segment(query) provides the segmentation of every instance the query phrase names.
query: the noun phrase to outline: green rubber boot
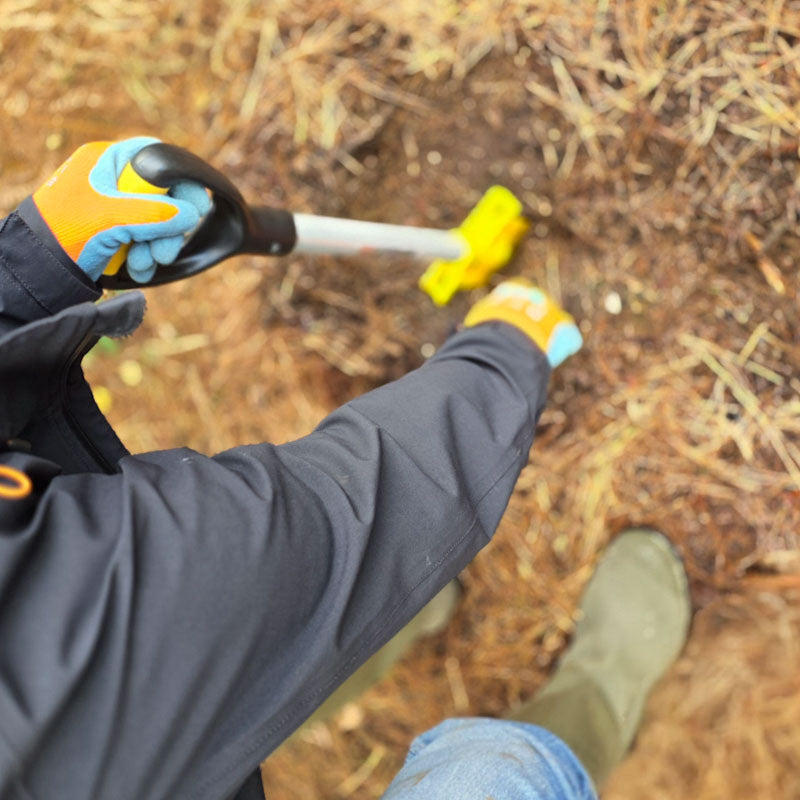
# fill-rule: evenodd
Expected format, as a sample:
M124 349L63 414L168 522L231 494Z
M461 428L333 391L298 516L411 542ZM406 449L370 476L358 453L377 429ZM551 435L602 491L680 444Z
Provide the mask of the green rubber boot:
M330 695L309 718L304 725L314 722L326 721L336 714L346 704L355 701L368 689L382 679L418 640L439 632L446 627L457 608L461 597L461 588L457 578L449 583L403 628Z
M534 698L508 717L542 726L566 742L589 773L597 789L601 788L612 769L621 762L633 742L649 692L681 652L687 636L691 613L687 578L682 563L666 538L655 531L633 530L621 534L608 548L583 594L580 607L581 613L571 645L566 650L550 680Z

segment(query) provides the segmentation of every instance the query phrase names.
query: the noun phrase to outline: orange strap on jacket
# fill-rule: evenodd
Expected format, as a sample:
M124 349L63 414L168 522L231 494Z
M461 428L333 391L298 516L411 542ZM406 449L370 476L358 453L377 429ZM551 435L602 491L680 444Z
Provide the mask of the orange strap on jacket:
M0 465L0 499L16 500L25 498L32 492L33 484L28 475L16 469L4 465Z

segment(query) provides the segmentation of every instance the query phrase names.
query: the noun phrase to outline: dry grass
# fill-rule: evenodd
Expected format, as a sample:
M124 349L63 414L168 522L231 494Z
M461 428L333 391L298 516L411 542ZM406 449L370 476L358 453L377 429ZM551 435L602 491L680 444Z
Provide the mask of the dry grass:
M466 571L464 604L449 632L419 646L389 679L366 695L354 716L317 726L272 759L266 771L273 797L376 797L399 764L410 736L449 713L498 713L539 686L569 635L576 600L602 545L627 524L657 525L671 535L685 555L701 615L690 649L653 707L661 720L614 786L614 797L796 796L796 691L798 558L800 547L800 338L797 297L800 107L800 4L795 0L632 0L439 3L317 0L313 2L44 2L0 0L1 207L11 208L83 140L148 132L190 147L229 174L251 197L304 210L446 226L458 220L490 181L505 182L525 200L534 228L509 271L527 275L558 296L582 323L587 347L556 374L539 438L494 544ZM437 313L413 287L418 268L392 261L239 260L185 284L152 291L144 329L115 353L96 352L88 371L112 396L111 420L134 451L187 444L208 452L264 438L279 442L305 433L336 404L422 362L420 343L438 344L470 300Z
M604 796L609 800L645 796L658 800L676 797L689 797L706 800L729 796L759 798L796 797L800 791L800 756L795 709L800 683L798 670L800 630L800 595L796 590L783 596L753 592L719 601L700 612L695 621L695 637L673 670L670 681L658 689L650 704L648 719L632 756L616 774ZM697 731L689 743L685 736L686 728Z

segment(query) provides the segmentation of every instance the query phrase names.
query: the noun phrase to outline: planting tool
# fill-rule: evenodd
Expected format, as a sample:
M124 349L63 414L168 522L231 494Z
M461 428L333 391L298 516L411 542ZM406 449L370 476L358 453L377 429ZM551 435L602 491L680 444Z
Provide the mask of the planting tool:
M211 192L214 206L187 241L174 262L160 266L148 285L164 284L192 276L236 254L284 255L292 252L340 255L387 252L435 259L420 279L420 287L439 305L447 304L456 291L484 285L492 273L506 264L529 224L522 215L522 205L510 191L500 186L491 186L460 227L453 230L441 230L310 215L248 204L235 186L221 173L188 151L173 145L157 143L141 149L120 176L118 187L123 191L164 193L178 181L195 181ZM127 250L124 246L113 258L99 282L106 289L125 289L141 287L122 268Z

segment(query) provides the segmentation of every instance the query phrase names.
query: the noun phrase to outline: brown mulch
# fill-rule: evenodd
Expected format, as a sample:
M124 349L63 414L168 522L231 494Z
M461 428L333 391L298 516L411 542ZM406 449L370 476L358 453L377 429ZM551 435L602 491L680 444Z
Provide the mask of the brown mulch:
M537 441L494 543L465 571L465 601L447 631L419 645L389 677L331 722L313 726L266 763L270 798L377 797L401 762L410 737L448 714L499 714L540 685L569 637L577 598L604 543L627 525L653 525L668 533L684 555L698 612L689 648L653 701L637 752L613 780L610 797L795 797L800 740L796 683L800 529L800 337L797 299L800 4L794 0L543 2L388 3L320 1L303 4L235 2L41 2L0 0L1 206L10 210L83 140L148 132L189 147L225 171L251 199L304 211L441 227L455 226L489 184L504 183L523 199L533 228L505 274L524 274L558 297L580 322L587 346L555 373ZM147 292L151 312L135 338L93 352L87 373L111 400L109 416L132 451L186 445L208 452L256 440L286 441L307 432L336 404L422 364L481 291L436 310L414 285L422 266L396 259L238 259L190 282Z

